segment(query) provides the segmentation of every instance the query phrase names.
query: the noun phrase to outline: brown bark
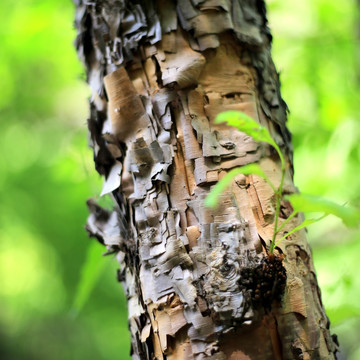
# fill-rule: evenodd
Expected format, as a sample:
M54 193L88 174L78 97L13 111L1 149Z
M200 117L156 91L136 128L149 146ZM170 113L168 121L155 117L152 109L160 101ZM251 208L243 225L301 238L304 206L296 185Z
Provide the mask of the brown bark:
M87 68L88 81L92 89L91 114L89 124L96 168L106 178L102 194L111 194L117 208L111 213L89 201L91 213L87 226L89 233L105 244L111 252L116 252L120 265L119 280L123 282L127 294L133 359L333 359L337 347L329 333L329 323L322 305L310 251L304 232L290 237L281 244L287 276L285 293L281 301L255 303L253 290L246 285L266 256L263 241L268 245L273 231L275 197L270 187L257 176L238 176L223 195L216 210L204 209L203 201L213 185L232 168L257 161L275 185L280 182L280 161L271 148L258 144L246 135L224 125L213 124L217 113L230 109L244 111L270 130L272 135L287 157L288 165L284 190L287 194L296 191L292 182L292 152L290 135L286 127L286 106L280 95L279 80L270 55L271 37L267 27L264 2L258 0L209 0L107 1L77 1L76 23L78 30L77 49ZM281 222L288 216L289 204L283 203ZM298 222L300 218L294 218L287 229Z

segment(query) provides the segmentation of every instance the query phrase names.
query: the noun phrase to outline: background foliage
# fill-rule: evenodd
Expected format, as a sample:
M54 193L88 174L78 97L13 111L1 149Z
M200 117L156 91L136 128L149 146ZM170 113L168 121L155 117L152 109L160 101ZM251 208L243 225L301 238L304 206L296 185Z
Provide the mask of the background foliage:
M0 235L0 359L128 359L129 347L125 301L121 286L115 280L116 261L112 257L101 258L102 248L87 238L83 228L87 215L85 199L100 192L101 181L93 168L91 151L87 147L86 125L88 88L84 82L84 75L72 45L75 33L72 27L73 7L69 0L1 0L0 5L0 35L2 42L0 57L0 75L2 87L0 99L0 186L1 190ZM296 185L306 193L323 195L341 203L350 200L356 204L360 204L360 184L357 178L360 163L359 88L359 55L357 3L349 0L268 0L269 18L274 37L274 59L281 72L283 94L291 111L289 123L294 139ZM330 217L308 230L324 301L334 332L338 334L346 359L360 359L358 336L360 332L360 280L357 274L360 249L360 233L347 231L336 219ZM89 283L77 292L79 281L86 269L83 265L86 258L99 260L101 269L96 285ZM86 292L92 290L86 302Z

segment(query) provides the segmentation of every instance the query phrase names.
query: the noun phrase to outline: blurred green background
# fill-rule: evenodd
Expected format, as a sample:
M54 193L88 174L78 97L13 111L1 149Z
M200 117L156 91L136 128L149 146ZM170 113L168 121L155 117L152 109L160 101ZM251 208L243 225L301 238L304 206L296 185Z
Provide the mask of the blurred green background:
M100 193L101 180L93 168L91 151L87 147L87 133L86 128L88 88L84 81L85 76L72 45L76 33L72 26L74 11L71 0L0 0L0 34L1 38L0 67L1 90L0 99L0 204L0 359L62 360L67 359L129 359L129 340L125 300L121 286L115 281L116 261L110 257L99 257L104 249L88 238L83 228L87 215L85 199ZM322 195L342 203L349 200L358 205L360 201L360 183L357 178L360 167L360 137L359 110L360 68L359 21L356 1L314 0L268 0L269 18L274 37L273 56L281 75L283 96L290 107L289 126L293 134L296 184L303 192ZM332 323L332 331L338 334L345 359L360 359L360 280L357 275L360 250L360 232L346 230L335 218L329 218L309 229L309 239L313 249L315 263L326 309ZM101 269L97 283L86 283L78 290L79 279L90 269L83 266L85 259Z

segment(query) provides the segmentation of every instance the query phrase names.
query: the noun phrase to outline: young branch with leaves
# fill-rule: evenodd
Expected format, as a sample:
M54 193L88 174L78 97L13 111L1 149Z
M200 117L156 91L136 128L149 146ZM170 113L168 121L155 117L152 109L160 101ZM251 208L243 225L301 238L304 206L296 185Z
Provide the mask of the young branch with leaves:
M240 131L250 136L255 140L259 142L264 142L272 146L276 151L279 157L281 164L281 180L277 189L257 163L253 163L233 169L224 176L214 187L204 201L206 207L215 207L218 202L218 198L231 183L238 174L249 175L253 174L262 178L267 182L274 192L276 203L274 219L274 228L269 250L270 255L274 253L274 249L286 238L292 234L312 224L321 220L331 214L341 218L347 226L356 226L360 221L360 210L353 208L339 205L329 200L316 196L307 195L298 193L284 195L283 190L286 167L285 159L280 149L271 136L267 128L260 125L252 118L243 112L235 111L227 111L218 115L215 120L215 123L225 123L236 128ZM308 219L304 220L301 224L290 230L286 234L279 238L277 236L294 217L301 212L318 212L324 214L318 218ZM281 202L285 200L291 203L293 211L279 227L279 218Z

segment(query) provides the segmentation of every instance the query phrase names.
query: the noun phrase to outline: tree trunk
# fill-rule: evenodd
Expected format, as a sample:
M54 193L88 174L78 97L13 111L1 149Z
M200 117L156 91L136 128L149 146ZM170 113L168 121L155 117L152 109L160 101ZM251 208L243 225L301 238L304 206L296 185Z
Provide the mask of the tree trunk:
M286 156L288 164L284 192L289 193L296 191L292 182L292 155L291 138L286 126L286 105L280 96L279 79L270 55L271 37L267 25L264 1L260 0L136 0L77 0L76 24L78 31L76 44L79 55L86 65L88 82L92 90L89 125L96 169L105 179L102 194L111 194L117 207L113 212L100 208L92 199L88 202L91 213L87 226L89 233L107 246L109 252L116 252L120 265L119 280L123 282L127 294L133 359L334 359L337 346L329 331L329 322L322 305L310 251L304 232L288 237L280 246L285 255L283 263L272 264L266 250L272 235L274 221L275 197L271 188L258 176L237 176L215 210L204 208L203 201L213 185L231 169L248 163L257 162L275 185L279 183L281 175L279 158L272 149L225 125L214 124L215 115L226 110L239 110L247 113L268 129ZM290 214L290 204L283 202L281 209L280 223ZM277 285L286 271L287 276L285 292ZM300 220L297 215L283 231L295 226ZM271 273L273 265L280 274Z

